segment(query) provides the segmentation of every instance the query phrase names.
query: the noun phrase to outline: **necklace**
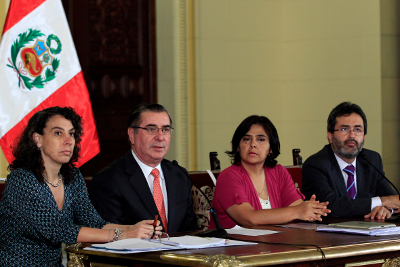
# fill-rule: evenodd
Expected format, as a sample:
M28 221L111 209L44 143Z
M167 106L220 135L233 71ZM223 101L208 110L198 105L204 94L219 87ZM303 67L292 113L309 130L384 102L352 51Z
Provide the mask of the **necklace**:
M262 189L261 192L259 192L256 190L259 197L260 197L260 196L265 190L265 184L264 184Z
M46 182L47 182L54 187L58 187L60 185L62 178L61 174L59 172L59 180L57 184L56 185L51 182L43 175L42 175Z

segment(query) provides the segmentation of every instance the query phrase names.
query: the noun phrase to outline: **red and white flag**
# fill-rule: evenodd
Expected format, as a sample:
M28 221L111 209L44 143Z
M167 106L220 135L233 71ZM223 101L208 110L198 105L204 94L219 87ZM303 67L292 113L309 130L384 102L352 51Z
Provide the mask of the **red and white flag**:
M0 44L0 145L9 163L13 160L11 145L20 134L33 114L48 107L57 106L71 106L84 119L84 134L81 144L81 157L77 168L99 153L100 148L91 103L65 14L60 0L11 0Z

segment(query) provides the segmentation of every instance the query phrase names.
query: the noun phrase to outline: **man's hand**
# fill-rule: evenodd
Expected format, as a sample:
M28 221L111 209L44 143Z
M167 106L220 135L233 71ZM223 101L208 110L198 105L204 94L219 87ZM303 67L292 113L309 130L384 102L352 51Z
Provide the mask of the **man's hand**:
M390 208L396 210L400 208L400 204L399 195L392 195L388 196L382 196L380 197L382 204L382 206Z
M382 220L390 218L392 214L391 215L391 210L383 206L380 206L376 207L368 214L363 217L366 218Z

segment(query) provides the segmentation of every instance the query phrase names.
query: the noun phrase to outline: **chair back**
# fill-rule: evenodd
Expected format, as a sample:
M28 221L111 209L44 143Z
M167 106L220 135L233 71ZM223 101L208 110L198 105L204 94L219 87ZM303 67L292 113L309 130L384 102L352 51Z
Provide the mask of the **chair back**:
M202 193L192 184L192 190L193 208L195 213L197 217L197 221L200 228L204 230L208 229L209 224L210 220L210 205ZM207 171L196 171L194 172L189 172L189 175L196 185L203 191L212 204L215 187L215 183L210 175ZM213 171L211 172L216 179L219 175L219 171Z
M296 187L299 191L301 191L302 185L302 167L300 166L285 166L285 167L288 171L292 178Z

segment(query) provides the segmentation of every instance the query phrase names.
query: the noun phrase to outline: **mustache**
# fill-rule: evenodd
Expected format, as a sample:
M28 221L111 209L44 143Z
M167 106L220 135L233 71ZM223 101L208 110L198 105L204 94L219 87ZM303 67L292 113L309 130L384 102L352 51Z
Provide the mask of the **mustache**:
M358 146L359 143L357 143L359 142L354 139L349 139L345 141L344 144L346 144L350 142L353 142Z

